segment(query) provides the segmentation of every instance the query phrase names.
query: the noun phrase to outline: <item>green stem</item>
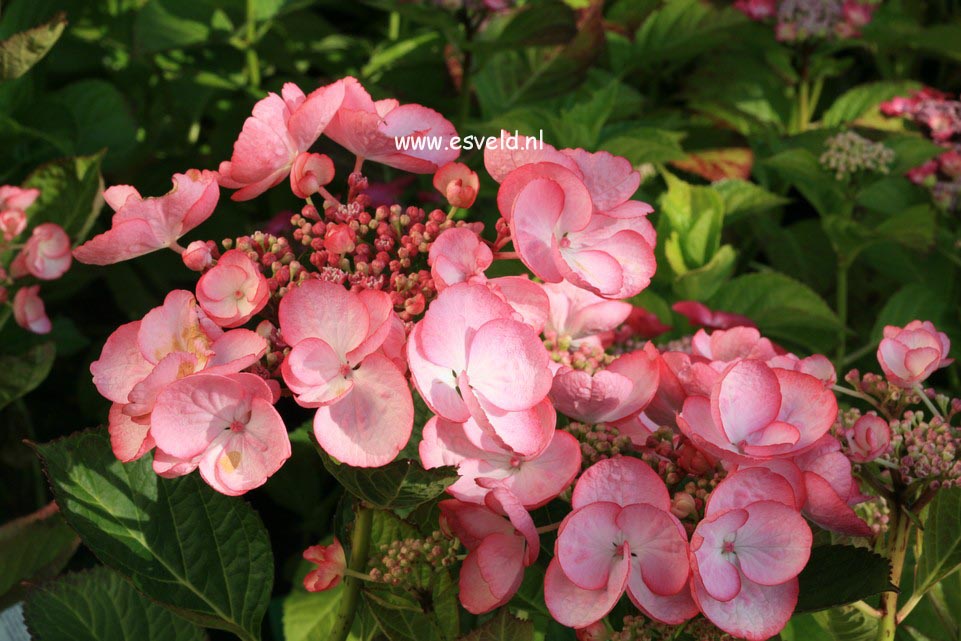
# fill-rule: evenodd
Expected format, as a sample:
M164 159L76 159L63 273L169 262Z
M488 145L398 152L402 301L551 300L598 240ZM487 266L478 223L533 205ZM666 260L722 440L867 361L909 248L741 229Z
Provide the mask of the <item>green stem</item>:
M838 259L836 282L836 309L840 324L835 362L838 369L842 368L845 361L846 350L847 332L848 296L848 264L841 256Z
M919 382L914 387L914 391L919 395L925 404L932 413L932 417L939 417L943 419L941 412L936 407L926 393L923 387Z
M888 554L891 564L891 582L896 588L900 585L911 529L912 521L901 513L901 506L896 503L891 509L890 536L887 542ZM882 593L881 602L882 617L878 630L877 641L894 641L898 621L898 593L893 591Z
M805 79L799 83L798 90L798 133L805 132L809 124L810 116L809 110L810 88L808 81Z
M364 573L368 562L368 553L373 521L373 509L358 505L355 517L354 528L351 538L351 554L347 568L354 573ZM350 633L360 596L360 591L363 580L347 573L344 577L344 593L341 599L332 630L328 638L332 641L345 641Z
M398 41L400 34L400 14L396 11L392 11L389 15L388 36L389 40L394 41Z
M256 32L255 6L256 4L255 0L247 0L246 7L246 48L245 52L246 58L249 85L253 88L259 88L261 80L259 64L259 59L255 48Z

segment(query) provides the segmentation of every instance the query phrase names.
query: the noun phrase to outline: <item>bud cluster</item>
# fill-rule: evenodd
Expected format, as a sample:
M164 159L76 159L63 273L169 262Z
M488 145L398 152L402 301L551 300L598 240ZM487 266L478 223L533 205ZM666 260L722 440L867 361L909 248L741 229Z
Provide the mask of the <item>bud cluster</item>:
M591 425L573 421L562 429L575 437L579 441L582 455L582 465L585 470L598 461L616 456L628 452L631 447L631 438L621 434L615 426L603 423Z
M671 641L677 637L677 627L656 622L640 615L624 617L622 630L611 633L608 641ZM688 622L684 629L685 638L690 638L696 641L733 641L734 637L722 631L701 616Z
M556 332L548 330L544 333L544 345L553 361L562 365L591 374L603 369L613 361L615 357L606 353L604 349L594 344L582 342L576 344L570 336L559 336Z
M403 585L410 581L414 570L425 566L433 570L451 567L457 560L458 539L448 537L437 529L425 538L409 538L393 541L388 544L381 544L378 549L379 556L371 557L369 575L375 581L382 582L395 586Z
M845 131L827 139L824 151L819 159L821 166L834 173L836 180L841 181L847 180L851 175L861 172L887 174L895 156L894 151L881 143L872 141L852 131Z
M908 483L919 481L925 482L930 489L936 490L943 487L961 487L961 460L956 459L961 442L958 429L950 424L951 414L947 420L937 416L927 419L922 411L905 411L901 420L892 421L892 444L895 454L893 462L898 467L903 480Z

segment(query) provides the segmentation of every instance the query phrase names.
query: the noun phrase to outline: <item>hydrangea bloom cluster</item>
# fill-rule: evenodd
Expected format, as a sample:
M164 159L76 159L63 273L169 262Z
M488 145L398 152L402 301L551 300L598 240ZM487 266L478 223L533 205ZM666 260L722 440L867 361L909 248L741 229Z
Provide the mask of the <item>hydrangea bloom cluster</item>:
M40 295L41 286L35 281L51 281L61 278L70 267L72 260L72 241L60 225L48 222L35 225L25 240L21 238L28 226L27 210L31 207L40 195L39 189L2 185L0 192L0 251L18 250L9 265L0 266L0 302L11 304L15 322L21 327L36 334L45 334L51 331L52 325ZM11 299L10 290L14 285L18 286Z
M860 30L871 21L874 12L879 4L879 0L737 0L733 6L752 20L759 21L774 21L777 39L784 42L797 42L813 39L840 38L857 38L860 34Z
M838 181L844 181L849 177L860 172L887 174L890 166L894 159L894 151L887 147L882 143L874 142L852 131L847 131L835 135L827 139L824 150L819 160L822 166L833 173Z
M453 466L459 479L448 487L436 533L387 544L369 566L348 568L340 542L310 547L304 557L316 565L304 581L309 590L331 589L345 576L402 586L415 567L447 568L459 561L459 598L466 610L479 615L509 603L542 553L541 535L557 530L544 581L545 604L557 622L590 633L625 595L648 620L674 626L703 615L702 629L760 641L782 630L798 600L798 576L810 557L813 525L849 536L871 536L872 530L852 508L864 499L851 467L888 454L896 441L868 414L839 434L835 370L823 355L798 357L767 339L749 320L686 300L678 308L702 329L686 339L658 348L640 337L661 332L626 301L647 287L655 270L652 207L632 198L641 178L626 159L579 149L485 150L484 165L496 184L500 219L487 237L483 225L458 219L458 211L475 205L481 182L451 151L400 151L393 136L454 136L454 127L436 111L387 99L375 102L353 77L305 93L292 84L256 103L236 142L233 155L214 171L193 169L173 177L174 189L164 196L143 198L132 186L113 186L104 195L115 212L110 229L74 251L77 260L104 265L170 247L198 277L194 291L174 290L157 309L113 332L91 369L97 389L110 401L109 430L115 456L129 462L152 451L153 469L165 478L197 472L216 491L237 496L265 484L292 454L280 399L312 410L315 441L329 456L349 467L379 467L394 461L417 433L416 455L424 468ZM216 212L222 186L240 201L286 185L303 204L286 227L216 242L180 239ZM947 361L948 343L929 323L887 330L879 354L891 384L913 388ZM450 210L375 204L363 168L367 162L430 176ZM312 150L322 135L357 156L338 188L333 160ZM491 266L502 259L520 259L531 275L493 276ZM534 514L548 504L564 506L561 522L537 525ZM414 395L421 397L432 415L415 426Z
M945 210L954 211L961 207L961 100L930 88L923 88L905 97L897 97L881 104L881 112L887 116L907 118L917 124L926 135L946 150L942 154L907 172L909 179L930 189L937 204Z

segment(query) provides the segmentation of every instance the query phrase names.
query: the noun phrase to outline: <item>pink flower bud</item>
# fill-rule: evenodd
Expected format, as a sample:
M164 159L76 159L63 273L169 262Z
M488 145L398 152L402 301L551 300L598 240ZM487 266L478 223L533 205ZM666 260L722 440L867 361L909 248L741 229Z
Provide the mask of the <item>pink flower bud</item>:
M602 621L597 621L587 626L576 630L575 634L577 641L607 641L610 637L609 631Z
M210 267L213 263L216 246L213 241L202 241L198 240L190 243L182 255L182 260L187 267L193 271L201 272Z
M342 255L353 251L355 247L356 235L355 231L347 224L333 224L328 226L324 239L324 247L329 253Z
M846 437L850 452L850 459L855 462L866 463L874 460L885 453L890 445L891 437L891 432L889 423L875 414L871 413L860 417L846 433Z
M775 0L738 0L733 5L735 9L746 15L749 19L757 21L764 20L773 17L777 13L777 8Z
M26 215L22 210L10 209L0 213L0 233L2 233L4 240L9 241L14 239L25 229L27 221Z
M877 5L859 2L858 0L845 0L843 7L843 14L844 18L850 25L854 27L856 32L857 28L865 26L871 21L873 12Z
M463 163L451 162L440 168L433 177L433 185L439 192L445 196L451 206L461 208L468 208L472 206L476 198L479 188L479 180L478 175Z
M14 297L13 306L14 317L17 324L23 328L37 334L47 334L52 330L52 324L46 314L44 304L39 295L39 285L20 288Z
M335 538L329 546L318 545L312 546L306 549L303 554L303 558L319 566L307 574L304 579L304 586L308 592L319 592L334 588L340 583L346 569L346 559L344 550L340 542Z
M884 328L884 337L878 348L877 357L887 379L893 384L903 388L911 388L925 380L935 371L952 363L953 359L947 358L950 351L950 342L946 334L938 331L930 321L913 320L903 328L888 326Z
M670 512L680 519L686 518L695 512L696 506L694 498L688 492L677 492L673 498Z
M255 263L241 250L234 249L224 253L215 266L205 273L197 283L197 299L201 307L208 317L222 327L238 327L251 318L265 306L270 296L270 291L266 278Z
M930 160L919 166L911 169L906 174L907 178L915 184L927 186L933 186L936 181L935 175L938 170L938 162L935 160Z
M72 261L71 242L65 231L59 225L52 223L43 223L34 229L23 250L11 265L11 271L14 278L22 277L28 273L42 280L53 280L61 277L69 268Z
M39 189L24 189L14 186L5 185L0 187L0 211L15 210L23 212L31 206L36 200L40 193Z
M961 177L961 154L955 148L940 155L938 159L941 171L945 174L953 178L957 178Z
M304 199L319 191L319 189L332 181L335 173L333 162L327 155L305 152L298 155L294 160L291 168L290 179L291 189L296 196Z

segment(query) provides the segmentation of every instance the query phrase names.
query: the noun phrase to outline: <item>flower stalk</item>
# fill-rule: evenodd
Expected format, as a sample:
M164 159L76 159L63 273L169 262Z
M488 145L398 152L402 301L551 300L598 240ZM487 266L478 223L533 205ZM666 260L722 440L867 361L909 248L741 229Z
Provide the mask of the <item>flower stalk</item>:
M350 555L348 570L344 577L344 591L329 638L333 641L345 641L350 632L359 602L361 586L364 580L357 575L365 572L368 561L368 553L373 521L373 510L362 505L358 505L355 517L354 528L351 538Z

